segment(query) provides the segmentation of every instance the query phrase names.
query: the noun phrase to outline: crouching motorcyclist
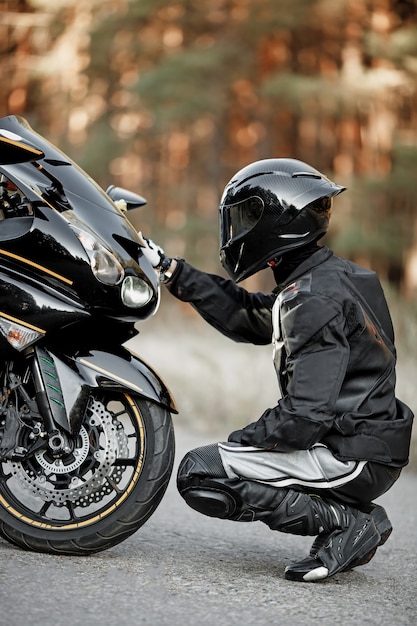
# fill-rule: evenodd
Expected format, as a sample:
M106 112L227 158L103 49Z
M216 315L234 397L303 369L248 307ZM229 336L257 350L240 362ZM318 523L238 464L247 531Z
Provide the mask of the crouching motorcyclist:
M220 205L221 261L232 280L205 273L180 260L168 258L158 246L148 239L143 251L175 298L190 303L208 323L233 340L262 344L273 343L275 364L281 388L281 398L276 406L266 409L258 420L229 435L228 440L192 450L183 458L178 471L178 489L189 506L205 515L239 521L262 521L273 530L316 537L307 558L286 567L285 577L290 580L317 581L368 562L393 529L384 508L371 502L392 487L407 463L413 416L409 408L395 397L395 346L391 319L379 280L374 273L338 256L316 242L327 232L334 197L345 190L308 165L293 159L276 158L255 162L240 170L226 186ZM269 266L277 286L272 293L251 293L235 284ZM263 382L254 380L261 392Z

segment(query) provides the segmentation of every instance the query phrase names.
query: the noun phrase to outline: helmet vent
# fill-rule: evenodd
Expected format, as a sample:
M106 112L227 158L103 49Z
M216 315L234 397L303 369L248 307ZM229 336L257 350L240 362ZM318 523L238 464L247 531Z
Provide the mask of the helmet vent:
M316 179L320 179L323 177L320 175L309 172L305 172L301 171L299 172L295 172L292 174L292 178L303 177Z

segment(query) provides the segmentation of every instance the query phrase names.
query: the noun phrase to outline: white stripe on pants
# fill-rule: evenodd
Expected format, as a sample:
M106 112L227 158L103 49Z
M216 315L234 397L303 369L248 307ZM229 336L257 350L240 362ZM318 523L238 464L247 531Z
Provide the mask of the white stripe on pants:
M279 487L288 487L294 485L324 489L336 488L346 484L358 477L367 461L341 461L335 458L331 451L323 444L316 444L310 449L291 452L266 451L258 448L230 443L218 443L219 451L227 476L231 478L247 479Z

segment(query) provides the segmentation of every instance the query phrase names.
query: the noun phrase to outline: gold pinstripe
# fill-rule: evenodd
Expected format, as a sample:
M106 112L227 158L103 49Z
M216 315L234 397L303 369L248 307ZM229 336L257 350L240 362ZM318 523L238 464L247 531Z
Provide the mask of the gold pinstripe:
M67 284L72 285L73 281L41 265L26 258L16 254L0 248L0 254L14 259L24 263L42 271Z
M24 321L9 315L1 311L0 312L0 316L25 327L45 335L46 331L46 330L28 323Z
M32 153L37 156L40 156L44 153L38 149L34 148L31 147L23 143L15 141L0 134L1 138L1 142L8 143L19 148L23 148L24 150Z

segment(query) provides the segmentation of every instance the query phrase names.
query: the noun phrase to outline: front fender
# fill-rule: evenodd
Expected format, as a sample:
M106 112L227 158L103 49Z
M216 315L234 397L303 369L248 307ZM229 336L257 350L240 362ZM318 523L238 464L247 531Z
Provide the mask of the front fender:
M48 351L53 358L61 386L62 394L71 431L77 431L81 425L80 420L84 412L86 399L91 389L96 388L111 390L124 391L128 390L163 407L173 413L179 413L172 395L167 386L156 372L139 357L130 353L127 349L118 347L117 354L91 349L81 355L59 354Z

